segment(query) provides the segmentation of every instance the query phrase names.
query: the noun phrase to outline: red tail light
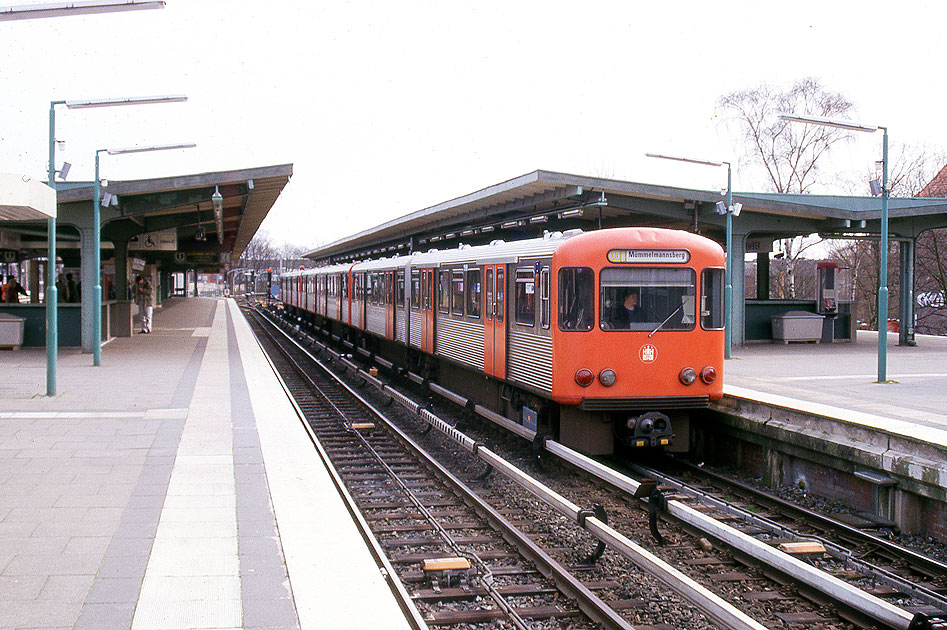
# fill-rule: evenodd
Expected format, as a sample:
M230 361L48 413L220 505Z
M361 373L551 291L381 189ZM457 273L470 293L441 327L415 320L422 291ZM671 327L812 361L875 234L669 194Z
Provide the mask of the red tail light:
M586 368L582 368L576 372L575 377L576 383L583 387L587 387L591 385L594 380L594 375L592 371Z
M716 369L712 366L706 366L701 370L700 377L702 381L706 384L712 384L716 379Z

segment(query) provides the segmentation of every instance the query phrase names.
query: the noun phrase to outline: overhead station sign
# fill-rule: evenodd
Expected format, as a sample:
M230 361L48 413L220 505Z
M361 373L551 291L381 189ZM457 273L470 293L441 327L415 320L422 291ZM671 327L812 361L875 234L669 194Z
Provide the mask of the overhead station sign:
M687 250L677 249L612 249L607 252L607 260L614 264L686 264L691 256Z
M177 251L177 233L175 228L166 230L146 233L131 237L128 246L130 250L171 251Z

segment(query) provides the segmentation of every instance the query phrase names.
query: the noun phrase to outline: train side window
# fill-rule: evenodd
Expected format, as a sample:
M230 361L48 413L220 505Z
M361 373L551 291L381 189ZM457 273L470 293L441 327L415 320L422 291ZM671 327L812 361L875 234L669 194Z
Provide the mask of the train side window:
M389 272L384 273L385 287L385 304L390 305L394 305L395 291L395 286L393 274Z
M397 280L396 283L396 305L403 308L405 305L405 275L403 271L398 271L396 275Z
M487 268L486 273L485 287L486 309L485 314L486 320L491 321L493 320L494 306L493 299L494 293L493 268Z
M505 305L505 270L499 267L496 272L496 311L495 316L496 322L500 323L504 321Z
M450 271L440 271L438 275L438 311L444 313L449 313L450 287Z
M564 267L559 270L558 279L558 312L559 328L564 331L587 331L592 329L594 320L594 273L591 268L583 267Z
M452 276L451 289L451 312L455 315L464 315L464 300L465 296L464 285L464 272L460 270L451 272Z
M700 305L701 327L710 330L719 330L724 329L724 286L725 270L718 268L703 269L701 276L701 296Z
M532 326L535 325L535 276L533 271L530 267L529 269L518 269L515 273L515 289L514 300L515 320L517 324Z
M480 269L472 269L467 271L467 314L472 317L479 318L481 307L481 273Z
M411 271L411 277L410 300L412 310L420 307L421 281L419 271Z
M547 329L550 327L550 277L548 267L541 270L540 279L540 319L542 328Z
M340 275L341 287L341 297L345 300L348 296L348 284L346 275Z

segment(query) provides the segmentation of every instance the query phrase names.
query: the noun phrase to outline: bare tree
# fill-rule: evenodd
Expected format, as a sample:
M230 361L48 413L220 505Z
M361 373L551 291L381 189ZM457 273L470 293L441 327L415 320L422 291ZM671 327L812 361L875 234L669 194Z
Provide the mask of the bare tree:
M892 196L907 197L917 197L947 161L947 155L942 149L924 145L896 145L893 155L889 155L889 185Z
M272 241L268 233L264 230L258 230L247 245L238 262L238 267L243 267L257 271L269 267L276 256L276 250Z
M849 133L836 128L792 123L778 119L779 113L791 113L832 118L843 117L851 111L853 106L841 93L828 92L816 78L805 78L796 82L787 90L765 84L753 89L735 92L722 96L718 101L718 108L729 125L736 126L744 141L745 155L741 161L761 167L766 174L773 192L788 193L806 193L816 181L819 163L831 146L850 137ZM820 241L799 237L780 241L780 247L787 264L778 292L782 298L795 298L795 271L796 261L804 251Z
M849 133L835 128L786 122L778 118L779 113L792 113L832 118L843 117L851 111L853 106L842 94L827 91L816 78L806 78L796 82L787 91L765 84L753 89L735 92L722 96L718 101L718 107L727 122L737 127L745 142L747 162L763 167L774 192L807 192L814 183L820 160L832 145L849 137Z

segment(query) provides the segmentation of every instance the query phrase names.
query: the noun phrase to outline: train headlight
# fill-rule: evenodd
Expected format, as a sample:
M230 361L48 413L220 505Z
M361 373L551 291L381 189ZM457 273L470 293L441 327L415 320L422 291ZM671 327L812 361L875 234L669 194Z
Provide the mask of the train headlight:
M594 375L592 371L586 368L582 368L577 371L575 375L575 379L576 383L583 387L587 387L593 383L594 379Z
M697 377L697 373L693 368L689 367L685 367L680 371L679 376L680 381L685 385L692 385L696 381Z
M617 377L616 373L612 370L606 368L600 372L599 376L599 380L603 386L609 387L613 385L617 381Z
M706 366L701 370L700 377L703 382L708 385L713 383L716 379L716 369L712 366Z

